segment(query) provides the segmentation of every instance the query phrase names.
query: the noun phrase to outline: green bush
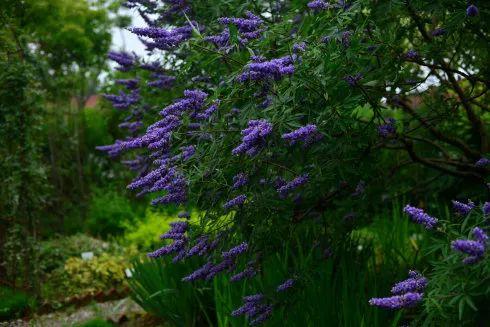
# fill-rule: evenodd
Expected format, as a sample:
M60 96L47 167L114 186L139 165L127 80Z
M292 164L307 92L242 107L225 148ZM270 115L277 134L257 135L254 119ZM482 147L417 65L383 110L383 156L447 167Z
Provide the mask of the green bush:
M82 252L92 252L96 255L101 254L104 252L116 253L120 253L124 250L116 244L102 241L84 234L78 234L65 237L58 236L52 239L40 243L39 248L39 264L42 273L49 273L54 270L63 266L68 258L73 257L80 257Z
M35 301L31 297L24 293L19 291L15 291L11 289L3 287L0 287L0 321L13 319L21 317L25 315L29 309L35 306Z
M176 214L167 212L159 212L151 209L147 209L144 217L140 219L135 223L126 222L124 226L126 231L124 237L124 243L130 245L136 246L142 249L147 250L152 247L157 246L162 242L159 237L170 229L169 223L175 220ZM199 212L195 211L191 213L190 222L196 222Z
M87 228L90 233L105 238L111 235L118 235L123 233L127 224L134 222L135 214L131 205L127 198L119 193L102 189L95 189L92 194L90 205L88 212Z

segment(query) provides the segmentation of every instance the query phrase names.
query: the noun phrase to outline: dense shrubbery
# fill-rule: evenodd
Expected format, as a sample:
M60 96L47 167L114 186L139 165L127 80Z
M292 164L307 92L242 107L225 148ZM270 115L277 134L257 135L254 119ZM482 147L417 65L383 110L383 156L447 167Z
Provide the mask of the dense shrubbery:
M184 221L175 222L162 237L171 241L148 256L156 258L171 254L175 263L197 255L205 258L207 263L182 279L197 284L197 280L209 281L228 271L231 282L247 286L248 279L264 281L241 295L256 295L233 300L232 316L245 315L251 325L282 318L295 306L306 313L300 293L312 289L328 272L313 274L322 265L322 256L335 263L333 277L341 270L340 279L371 284L376 277L371 274L385 269L397 271L397 278L410 277L395 285L389 297L389 287L357 290L357 315L345 312L336 320L340 324L381 324L375 306L392 309L408 308L403 314L391 315L393 321L451 324L457 319L461 324L484 320L480 313L467 314L466 305L474 309L488 307L488 267L486 229L489 159L487 90L489 86L487 24L490 7L483 2L472 8L464 0L423 1L341 1L329 4L323 1L226 1L210 5L205 1L164 1L160 3L132 0L125 3L128 8L136 8L149 26L131 28L153 55L152 62L126 52L108 54L119 66L116 83L122 86L120 93L104 95L116 109L129 112L121 127L128 130L128 136L100 149L115 157L123 156L126 164L138 175L127 187L141 195L154 194L152 205L176 204L202 210L197 224ZM369 215L380 211L378 206L395 202L401 196L424 205L429 215L417 206L404 205L405 218L430 230L398 238L398 253L386 249L376 258L377 245L387 237ZM471 197L476 202L454 202L455 216L436 215L432 209L454 197L461 200ZM344 259L365 248L373 254L374 262L360 261L365 270L355 270L355 262ZM457 250L468 255L464 262L455 261ZM353 293L348 283L340 284L341 292ZM430 307L442 301L452 309L446 309ZM452 241L472 233L473 240ZM282 274L275 279L273 271L282 265ZM483 278L468 281L469 272ZM387 268L381 263L394 257ZM427 310L416 309L422 301ZM392 214L402 215L402 206ZM319 316L308 317L312 324ZM421 234L424 247L417 243ZM454 304L460 307L455 317Z
M8 320L17 318L22 317L30 310L34 308L35 304L35 300L28 295L23 292L19 291L15 291L5 287L0 287L0 321Z

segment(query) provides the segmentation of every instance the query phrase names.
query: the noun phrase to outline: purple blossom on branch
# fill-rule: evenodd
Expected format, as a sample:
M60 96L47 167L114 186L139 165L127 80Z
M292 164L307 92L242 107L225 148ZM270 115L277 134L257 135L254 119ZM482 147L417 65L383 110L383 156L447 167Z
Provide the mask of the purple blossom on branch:
M296 55L290 56L286 56L268 61L262 60L258 61L257 58L253 58L254 62L248 64L244 67L244 71L237 77L237 81L242 83L248 81L257 81L278 80L287 75L292 75L295 69L294 66L294 62L296 58Z
M137 58L136 55L133 55L129 53L123 51L119 52L114 51L110 51L108 54L108 59L114 61L120 65L116 69L120 71L129 71L133 66Z
M276 292L283 292L291 288L295 284L295 280L293 279L288 279L285 281L276 288Z
M277 189L277 193L278 191L280 198L284 198L292 191L305 184L309 181L309 177L307 173L303 175L299 176L288 182L282 186Z
M320 0L313 0L315 1L311 1L306 5L311 9L312 9L316 11L328 9L329 8L329 4L327 2Z
M289 145L293 145L299 142L302 142L304 147L307 147L316 142L322 139L322 136L318 130L316 125L312 124L307 125L299 128L289 133L283 134L282 137L284 140L288 141Z
M422 293L406 293L406 294L389 297L381 298L373 298L369 300L369 305L376 306L381 308L390 309L399 309L408 307L412 307L416 305L422 301L423 295Z
M246 195L240 195L230 200L223 205L223 208L228 209L232 208L233 207L239 207L243 205L247 198Z
M386 123L378 126L378 133L381 137L386 138L395 134L396 134L396 120L393 118L389 118Z
M490 159L486 158L482 158L478 160L475 164L476 167L483 168L490 165Z
M262 119L260 120L250 120L248 123L248 127L241 132L242 136L242 143L232 150L232 154L236 155L244 153L250 156L254 156L265 146L266 142L266 138L272 131L272 124L266 120Z
M453 207L455 211L461 215L468 215L470 212L475 206L475 204L470 200L469 199L467 204L458 201L452 200Z
M249 180L248 179L248 175L242 172L238 174L233 177L233 184L232 188L235 189L237 189L247 184Z
M245 18L225 17L218 18L218 22L223 25L231 24L236 26L238 30L238 39L241 44L245 44L251 40L260 38L263 29L259 28L263 25L263 20L248 10L245 14ZM227 33L229 38L229 32L220 35L213 39L213 41L218 41L214 44L219 43L224 44L224 38Z
M479 15L479 11L477 7L474 5L472 4L468 6L466 10L466 13L468 17L475 17Z
M472 234L475 240L461 239L453 241L451 244L452 249L459 252L463 253L468 256L462 260L464 264L473 264L478 262L482 260L487 247L488 236L480 227L476 227L472 230Z
M391 293L396 295L403 294L410 292L423 292L427 285L427 279L417 272L411 271L409 274L410 277L407 279L397 283L391 288Z
M437 219L431 216L426 213L421 209L408 205L406 205L403 210L410 218L413 222L424 225L425 229L432 229L438 223Z

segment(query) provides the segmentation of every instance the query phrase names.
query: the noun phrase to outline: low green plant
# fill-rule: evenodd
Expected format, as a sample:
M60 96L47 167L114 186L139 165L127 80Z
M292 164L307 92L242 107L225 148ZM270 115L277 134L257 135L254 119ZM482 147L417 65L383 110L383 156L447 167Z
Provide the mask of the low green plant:
M166 232L170 229L170 222L175 221L176 213L170 212L161 212L150 209L147 209L143 218L138 219L136 223L125 223L124 227L126 231L124 237L124 243L130 245L136 246L142 249L147 250L159 245L161 241L159 236ZM199 212L194 211L189 214L191 214L190 221L195 222L199 216Z
M148 312L169 322L177 326L198 326L205 325L210 326L214 325L212 318L212 290L210 287L195 285L181 281L182 276L190 273L198 267L198 262L194 261L183 264L172 264L171 260L167 259L151 260L145 258L136 260L132 262L132 277L128 279L128 283L131 289L132 298L144 309Z
M23 292L4 287L0 287L0 321L14 319L24 316L27 312L35 306L35 300L27 294Z
M113 236L122 234L125 230L125 226L134 221L136 215L128 199L119 193L103 189L94 189L92 195L88 212L88 218L86 222L87 229L91 234L105 238L112 234Z
M39 265L43 273L49 273L54 270L63 266L68 258L80 256L82 252L92 252L96 255L102 254L104 252L119 253L123 250L115 244L103 241L81 233L70 236L58 236L46 241L40 242L38 249L39 257Z
M77 324L76 327L112 327L115 325L111 323L104 320L100 318L96 318L91 320L90 320L80 324Z

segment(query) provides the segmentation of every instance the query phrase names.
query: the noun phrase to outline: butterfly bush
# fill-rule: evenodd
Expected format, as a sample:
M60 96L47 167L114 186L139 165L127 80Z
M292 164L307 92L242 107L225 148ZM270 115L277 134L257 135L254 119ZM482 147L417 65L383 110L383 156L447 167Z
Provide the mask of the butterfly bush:
M209 8L198 1L180 0L127 0L124 6L139 13L146 25L127 29L141 40L149 56L141 58L130 52L111 51L107 57L115 63L117 81L103 97L126 116L120 126L124 136L98 149L126 164L136 175L126 188L141 196L149 196L154 206L176 205L182 210L168 232L162 235L163 246L147 255L154 258L170 255L174 262L184 262L199 256L202 266L181 279L185 282L207 282L221 274L228 274L234 284L262 277L264 258L284 250L296 230L304 230L304 245L321 251L315 263L298 271L292 265L280 285L266 285L263 293L244 297L242 306L231 312L232 316L245 316L251 325L258 325L272 318L274 309L285 303L282 294L293 297L303 276L322 261L336 259L336 251L324 242L330 238L338 245L353 239L345 229L347 223L355 229L361 220L363 202L372 200L371 191L382 188L393 194L414 180L411 175L398 172L413 164L424 168L424 174L416 178L431 180L427 176L461 179L482 186L489 172L488 143L482 112L486 81L482 74L485 52L464 56L472 70L461 71L457 64L464 59L444 43L464 33L467 51L479 42L474 34L482 28L488 8L471 3L445 7L455 26L450 26L437 13L410 2L387 8L380 1L325 1L281 2L275 7L267 1L244 2L235 0ZM453 256L462 254L464 267L480 270L478 263L486 259L487 233L484 221L490 214L490 203L478 198L475 203L452 201L456 215L453 225L409 204L402 210L413 223L421 225ZM425 276L410 270L408 278L393 285L391 297L371 298L369 305L391 309L414 307L432 294L424 291L439 282L429 270ZM472 230L472 239L456 238L455 224L461 226L461 218L481 227ZM429 77L437 77L439 91L421 91ZM201 211L199 223L190 220L188 209L194 207ZM279 230L283 236L280 243L273 237ZM328 222L324 228L317 228L320 221ZM344 209L335 223L339 207ZM390 175L389 185L381 185Z

